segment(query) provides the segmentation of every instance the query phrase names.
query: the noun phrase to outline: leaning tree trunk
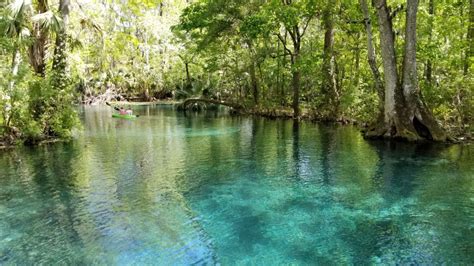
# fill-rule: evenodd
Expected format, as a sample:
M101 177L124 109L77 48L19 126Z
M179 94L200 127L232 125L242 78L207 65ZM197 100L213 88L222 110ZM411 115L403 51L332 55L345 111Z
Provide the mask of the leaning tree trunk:
M418 0L407 0L405 39L405 51L403 63L402 84L398 84L398 77L396 59L394 45L394 37L390 13L385 0L374 0L373 2L377 10L381 40L382 54L385 82L385 96L383 121L378 121L374 128L367 132L367 137L383 137L401 139L412 141L423 140L425 139L430 140L442 141L446 140L446 134L439 126L431 113L424 103L421 96L418 85L416 63L416 19L418 4Z
M47 41L47 34L48 36L47 30L43 28L39 23L35 23L33 27L33 34L35 38L31 45L29 47L28 54L31 66L36 74L42 77L46 76L45 75L46 65L45 60L45 56ZM37 0L37 9L39 14L43 13L48 11L48 5L47 0Z
M383 114L384 104L384 90L380 72L379 72L376 61L376 56L375 49L373 43L372 28L367 1L365 0L359 0L364 17L364 23L367 35L367 46L368 62L372 72L374 79L374 85L379 98L379 110L380 114Z
M9 103L5 105L5 107L3 111L3 116L4 124L7 130L9 130L12 116L12 109L14 108L13 104L14 98L13 94L14 94L15 81L16 77L18 74L19 67L21 62L21 58L20 49L17 44L15 44L14 53L13 53L11 69L11 78L8 87L7 98L9 102Z
M69 16L70 0L60 0L59 6L59 10L63 21L63 24L56 37L55 46L52 69L54 73L53 74L53 87L58 90L66 89L67 83L67 33L66 29Z

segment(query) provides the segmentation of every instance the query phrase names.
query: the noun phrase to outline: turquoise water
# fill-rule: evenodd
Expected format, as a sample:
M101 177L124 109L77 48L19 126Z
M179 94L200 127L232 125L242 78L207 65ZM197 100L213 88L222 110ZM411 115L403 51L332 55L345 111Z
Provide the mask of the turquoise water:
M167 107L144 107L134 110L142 116L133 121L111 118L111 110L104 107L89 107L81 109L84 130L72 143L59 143L32 148L0 151L0 264L11 265L22 264L141 264L186 265L193 264L254 265L429 264L465 265L474 263L474 147L467 145L412 145L364 141L355 128L226 116L220 113L192 114L186 116Z

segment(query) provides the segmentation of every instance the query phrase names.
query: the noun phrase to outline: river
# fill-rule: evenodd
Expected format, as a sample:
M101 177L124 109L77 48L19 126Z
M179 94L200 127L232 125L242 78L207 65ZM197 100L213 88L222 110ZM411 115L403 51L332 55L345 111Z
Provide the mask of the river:
M230 116L223 112L212 112L186 115L175 111L171 106L136 106L134 111L141 116L134 120L111 118L112 110L107 107L80 107L83 129L70 143L59 143L0 151L0 264L142 264L181 265L198 264L245 265L422 264L474 264L474 147L470 145L411 144L365 141L357 129L349 126L332 126L282 120Z

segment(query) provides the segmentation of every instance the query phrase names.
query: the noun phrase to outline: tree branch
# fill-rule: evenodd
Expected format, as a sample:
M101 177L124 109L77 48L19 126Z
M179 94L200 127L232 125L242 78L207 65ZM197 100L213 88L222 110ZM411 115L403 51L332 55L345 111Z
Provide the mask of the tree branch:
M291 30L287 29L286 29L288 33L289 33L294 45L294 48L297 43L297 40L295 34L297 33ZM298 32L298 26L292 26L297 28L296 29Z
M314 16L312 16L308 18L305 25L304 25L302 33L300 34L300 38L302 38L305 34L308 27L309 23Z
M276 34L278 38L281 42L282 43L285 50L291 55L293 55L291 51L291 50L288 49L286 44L286 40L282 37L280 33L279 33L277 34Z

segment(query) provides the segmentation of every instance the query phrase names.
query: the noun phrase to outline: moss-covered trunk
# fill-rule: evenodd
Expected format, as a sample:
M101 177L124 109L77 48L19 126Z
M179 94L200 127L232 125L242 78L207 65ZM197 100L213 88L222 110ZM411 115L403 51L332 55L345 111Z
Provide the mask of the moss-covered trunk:
M34 23L33 28L33 36L35 37L33 41L30 45L28 50L28 54L31 66L36 74L42 77L46 76L45 75L46 67L45 59L46 51L46 47L48 39L48 34L47 30L42 27L40 23ZM48 11L48 5L47 0L38 0L36 4L37 4L37 8L38 14L40 14Z
M70 5L70 0L60 0L59 5L59 9L63 23L61 28L56 37L54 55L52 68L54 77L53 78L53 87L58 90L62 90L66 88L67 84L67 25L69 17Z

